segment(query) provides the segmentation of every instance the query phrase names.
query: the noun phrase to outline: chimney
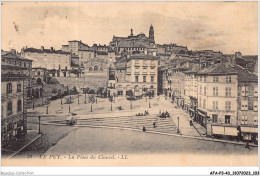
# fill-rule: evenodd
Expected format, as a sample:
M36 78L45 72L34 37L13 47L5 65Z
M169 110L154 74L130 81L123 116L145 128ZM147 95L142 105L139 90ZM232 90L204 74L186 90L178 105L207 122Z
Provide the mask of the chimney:
M41 50L43 51L44 50L44 46L41 46Z
M16 50L15 49L11 49L11 53L14 54L16 54Z

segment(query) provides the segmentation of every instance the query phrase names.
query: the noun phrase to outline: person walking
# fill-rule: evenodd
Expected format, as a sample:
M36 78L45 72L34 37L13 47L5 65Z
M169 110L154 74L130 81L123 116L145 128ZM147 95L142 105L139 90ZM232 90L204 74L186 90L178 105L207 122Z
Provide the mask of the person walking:
M146 132L146 129L144 125L143 128L143 132Z

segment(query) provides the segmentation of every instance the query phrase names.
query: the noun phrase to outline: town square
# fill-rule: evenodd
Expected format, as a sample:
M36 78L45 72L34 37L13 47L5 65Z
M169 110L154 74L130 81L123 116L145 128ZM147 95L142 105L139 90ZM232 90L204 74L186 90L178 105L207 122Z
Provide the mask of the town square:
M257 35L257 6L252 2L237 2L228 4L223 2L206 3L202 2L156 2L152 3L146 2L34 2L20 3L4 2L1 7L5 22L2 26L1 75L1 150L2 158L11 161L16 159L69 160L88 160L92 159L107 160L118 160L125 162L134 155L163 155L170 157L177 155L185 156L180 165L187 163L196 165L223 164L219 161L213 162L212 155L227 157L222 161L235 166L239 163L252 165L258 154L258 62ZM202 157L199 163L188 159L194 155ZM213 13L217 6L222 13ZM253 157L249 162L242 158ZM126 7L130 8L127 12L121 9ZM166 160L157 160L162 165ZM145 166L151 161L144 160ZM242 12L248 15L245 19ZM159 11L165 9L165 14Z

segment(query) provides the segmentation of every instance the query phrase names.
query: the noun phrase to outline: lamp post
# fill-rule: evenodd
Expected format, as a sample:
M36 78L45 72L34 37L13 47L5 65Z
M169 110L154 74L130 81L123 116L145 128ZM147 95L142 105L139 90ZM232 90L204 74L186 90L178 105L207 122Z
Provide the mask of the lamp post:
M48 109L49 105L47 105L46 108L46 114L48 114Z
M69 100L69 114L70 112L70 104L71 102Z
M38 116L39 124L39 130L38 134L41 134L40 127L40 122L41 116Z
M178 135L180 133L179 128L179 117L177 117L178 121L178 126L177 131Z

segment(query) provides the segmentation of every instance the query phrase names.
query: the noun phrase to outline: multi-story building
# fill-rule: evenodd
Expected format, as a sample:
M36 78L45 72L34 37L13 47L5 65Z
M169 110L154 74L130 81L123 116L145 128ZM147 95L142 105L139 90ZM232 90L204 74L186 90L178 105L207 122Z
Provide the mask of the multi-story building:
M237 111L238 109L237 123L239 132L238 135L244 139L242 140L254 141L254 142L258 140L258 77L254 74L250 72L246 69L239 66L237 66L238 76L238 103Z
M54 50L54 48L52 46L51 49L45 49L42 45L41 49L31 48L23 48L21 52L21 56L25 57L34 61L32 67L38 67L45 68L49 70L55 70L66 69L70 69L70 53L68 52L63 51L59 50Z
M184 105L192 118L194 119L197 111L198 103L198 78L196 75L196 74L199 70L199 67L193 67L192 69L184 72L185 74L185 82L184 80L185 88L184 101Z
M129 36L127 37L119 37L113 36L113 38L111 42L110 43L110 47L119 54L124 53L133 54L144 53L144 51L147 46L154 45L155 42L154 37L154 29L152 25L151 24L149 31L149 37L146 37L144 33L141 33L137 35L133 35L133 29L131 29L131 32Z
M27 101L26 91L30 88L30 81L32 60L21 57L14 52L10 52L3 55L2 54L1 71L1 127L2 131L1 136L1 141L3 146L20 136L27 133L27 113L26 109Z
M153 55L145 55L143 54L133 55L123 60L120 60L120 64L117 64L115 70L115 79L113 79L109 80L108 85L108 91L113 92L111 91L116 92L116 95L121 96L132 96L130 95L139 96L146 94L144 93L150 92L153 96L157 94L157 88L158 66L158 61L159 57L155 56L155 52ZM111 90L111 89L115 89L116 90Z
M238 76L236 66L232 65L228 63L221 63L201 70L196 74L198 78L198 104L197 115L195 118L195 120L207 129L207 133L208 135L237 137L237 106L238 84Z

